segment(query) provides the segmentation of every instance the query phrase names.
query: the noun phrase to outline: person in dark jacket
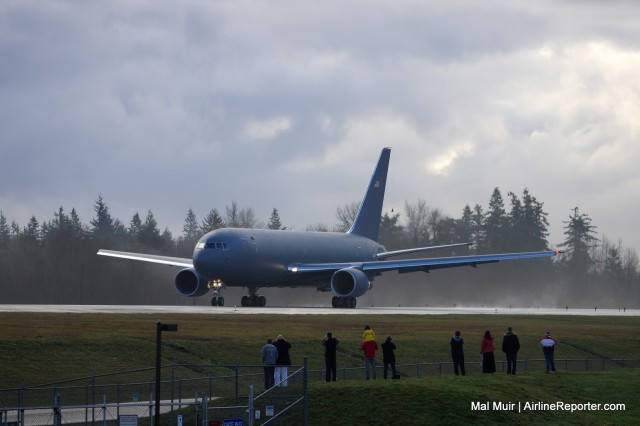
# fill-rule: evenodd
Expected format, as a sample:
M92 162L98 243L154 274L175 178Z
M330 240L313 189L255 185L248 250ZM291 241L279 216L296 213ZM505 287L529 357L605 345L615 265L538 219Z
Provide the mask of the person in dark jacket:
M450 340L451 352L455 375L461 374L463 377L465 374L464 357L463 346L464 342L462 337L460 331L456 331L454 336Z
M272 339L268 339L266 344L262 347L261 354L261 358L263 363L264 373L265 386L265 390L270 389L274 384L274 372L275 364L277 360L278 356L278 352L276 348L272 343Z
M519 340L516 334L513 332L512 327L508 327L507 332L503 338L502 347L502 351L506 354L507 366L507 375L516 375L517 357L517 353L520 348Z
M287 387L288 383L287 379L288 375L288 367L291 363L289 352L291 345L282 335L279 335L274 343L274 345L278 351L278 359L277 357L274 373L275 386Z
M326 377L326 382L336 381L337 359L337 347L339 343L338 339L334 337L331 332L328 332L322 342L322 344L325 348L325 355Z
M386 381L389 366L391 366L392 374L392 379L398 379L399 377L396 370L396 360L394 350L395 352L396 346L392 341L392 337L388 336L383 344L381 345L383 353L383 366L384 364L383 373L383 377Z

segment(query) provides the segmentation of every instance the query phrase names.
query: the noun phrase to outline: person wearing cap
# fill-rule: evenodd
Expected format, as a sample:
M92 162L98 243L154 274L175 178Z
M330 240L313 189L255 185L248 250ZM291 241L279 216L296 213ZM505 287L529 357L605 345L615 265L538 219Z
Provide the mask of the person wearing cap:
M463 346L464 342L462 337L460 331L456 331L454 335L450 340L451 352L454 368L455 375L461 374L463 377L465 374L464 359Z
M554 349L557 342L551 335L550 331L547 331L544 337L540 340L545 358L546 364L546 373L554 373L556 372L554 360Z
M383 353L383 366L384 364L383 373L383 377L385 380L387 379L388 367L391 366L392 374L392 379L398 379L399 377L396 370L396 360L394 350L395 352L396 346L392 341L392 337L388 336L385 341L381 346Z
M513 331L512 327L508 327L506 334L503 338L502 347L502 351L506 354L507 366L507 375L516 375L517 353L520 348L519 340L517 336Z
M289 352L291 345L282 335L279 335L274 343L274 345L278 351L278 355L274 371L274 376L275 386L287 387L288 383L287 379L288 375L288 367L291 363Z

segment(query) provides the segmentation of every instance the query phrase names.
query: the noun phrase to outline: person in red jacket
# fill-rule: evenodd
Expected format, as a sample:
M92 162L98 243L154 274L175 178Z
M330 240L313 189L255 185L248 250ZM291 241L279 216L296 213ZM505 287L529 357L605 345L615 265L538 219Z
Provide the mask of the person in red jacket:
M495 364L494 349L494 339L491 335L489 330L487 330L484 335L481 346L482 365L482 369L483 373L494 373L496 370Z
M363 342L360 349L363 351L365 359L366 380L370 380L370 369L372 369L373 380L376 380L376 370L375 357L378 346L375 340L368 340Z

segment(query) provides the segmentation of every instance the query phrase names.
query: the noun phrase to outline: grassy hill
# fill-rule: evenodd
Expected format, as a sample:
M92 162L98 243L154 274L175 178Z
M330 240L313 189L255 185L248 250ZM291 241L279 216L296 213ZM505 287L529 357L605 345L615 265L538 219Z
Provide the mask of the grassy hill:
M448 341L455 330L460 330L464 339L469 374L465 377L451 376L448 365L443 376L427 375L418 378L406 367L402 380L367 382L360 379L327 384L319 381L319 375L311 376L309 410L312 424L426 424L497 423L522 424L537 421L558 424L630 424L640 417L640 377L637 368L600 372L561 372L552 376L532 369L515 377L498 374L486 376L477 372L481 335L489 328L499 341L508 326L513 327L521 342L520 360L542 357L538 341L545 330L551 330L558 340L557 358L590 359L595 363L613 357L638 360L640 356L640 317L558 317L490 315L448 315L426 316L394 315L246 315L226 313L209 315L181 314L163 316L162 322L179 324L178 332L164 334L163 365L171 362L219 364L259 364L259 351L265 340L283 333L293 345L291 353L294 364L300 364L306 355L311 369L323 368L323 350L319 342L328 330L340 339L338 367L362 367L359 345L365 323L375 329L379 341L392 334L397 347L398 363L405 364L449 361ZM155 359L155 329L157 317L145 314L0 314L0 389L26 384L31 385L90 375L153 366ZM493 410L493 402L550 403L626 403L625 411L568 411L531 410L520 412ZM471 410L472 402L490 402L490 411Z

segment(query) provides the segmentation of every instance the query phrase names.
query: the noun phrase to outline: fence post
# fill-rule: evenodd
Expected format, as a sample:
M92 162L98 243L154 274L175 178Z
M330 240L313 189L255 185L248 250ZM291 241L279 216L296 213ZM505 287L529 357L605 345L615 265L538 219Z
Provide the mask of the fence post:
M18 398L18 405L20 408L18 416L18 421L20 425L24 425L24 417L25 413L24 406L24 393L26 389L26 384L23 380L23 382L20 387Z
M249 388L248 410L248 424L249 426L253 426L254 422L254 389L252 385Z
M54 426L61 426L61 414L60 410L61 404L61 396L57 393L54 397L53 422Z
M207 426L208 420L208 410L206 394L202 393L202 416L201 414L202 420L202 426ZM197 420L196 423L197 425Z
M304 358L303 381L303 424L306 425L308 424L308 397L307 399L308 377L307 375L308 363L306 355Z

